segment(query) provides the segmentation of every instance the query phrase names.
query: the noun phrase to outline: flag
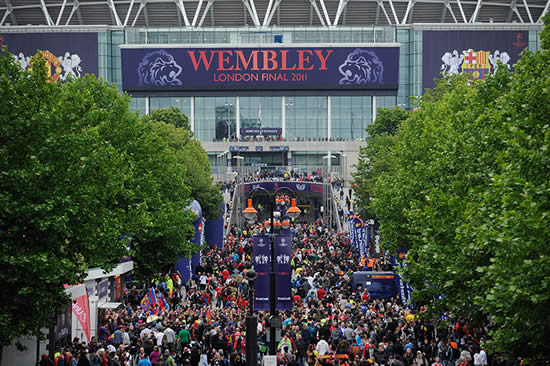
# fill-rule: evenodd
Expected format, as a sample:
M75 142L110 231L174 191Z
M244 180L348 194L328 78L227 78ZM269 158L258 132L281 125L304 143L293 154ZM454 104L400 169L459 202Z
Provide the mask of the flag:
M147 294L141 301L141 306L148 309L153 307L157 304L157 300L154 288L151 288L149 292Z
M160 298L159 305L159 309L161 314L170 309L169 305L168 304L165 300L163 295L161 293Z
M262 118L261 103L259 106L259 111L258 118L261 123Z

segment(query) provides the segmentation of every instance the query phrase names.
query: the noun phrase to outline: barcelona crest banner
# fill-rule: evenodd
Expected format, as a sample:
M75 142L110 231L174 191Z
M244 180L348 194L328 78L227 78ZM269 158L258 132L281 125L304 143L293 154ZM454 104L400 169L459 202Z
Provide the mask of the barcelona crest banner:
M513 71L513 66L519 59L521 52L528 47L529 35L528 31L423 31L423 89L435 87L434 79L439 77L443 74L451 75L456 74L466 74L472 80L481 80L495 73L499 60L506 69Z

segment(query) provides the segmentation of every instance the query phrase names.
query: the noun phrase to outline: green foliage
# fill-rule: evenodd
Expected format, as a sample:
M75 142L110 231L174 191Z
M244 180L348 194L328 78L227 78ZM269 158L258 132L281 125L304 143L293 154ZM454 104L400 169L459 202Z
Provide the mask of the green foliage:
M393 108L377 108L376 120L365 128L370 138L371 137L385 135L396 135L398 131L400 123L409 117L410 113L408 110L402 109L398 107Z
M375 122L366 128L369 138L366 146L360 148L359 160L355 171L352 175L354 179L354 186L357 198L355 206L359 208L359 214L365 218L371 218L376 216L370 199L375 196L376 181L380 175L389 171L395 167L393 149L398 140L397 132L400 124L409 117L410 112L397 107L392 109L386 108L379 108L377 112L377 117Z
M544 358L550 351L545 335L550 335L550 225L550 126L547 121L550 111L550 50L535 53L526 53L515 67L515 73L510 74L501 67L493 77L472 83L461 76L442 79L434 89L421 98L419 109L403 122L399 129L399 137L391 153L394 166L381 174L376 181L374 208L381 221L381 233L390 250L408 249L405 274L415 291L412 296L428 305L431 311L449 311L469 318L477 325L492 323L489 345L493 350L534 360ZM547 26L542 42L546 42Z
M199 141L194 138L192 132L186 128L177 128L174 123L170 123L165 120L157 120L155 116L164 116L173 115L172 120L188 119L175 108L173 108L166 110L157 110L153 111L152 115L144 117L144 120L152 122L155 131L173 150L180 164L186 168L185 182L191 189L190 195L199 202L202 208L204 216L209 219L218 219L221 213L220 208L223 203L223 197L220 191L220 187L214 183L207 154L201 145Z
M137 272L145 276L175 261L178 256L190 255L193 247L186 239L192 235L193 214L184 209L190 203L189 190L184 182L186 172L174 153L154 131L151 125L142 121L128 110L128 98L119 94L115 87L89 76L60 84L48 80L43 59L34 59L32 72L24 72L9 53L0 54L0 176L0 267L0 285L4 291L0 308L0 346L9 344L21 335L37 334L40 328L48 326L50 316L67 303L63 285L81 282L88 268L98 266L109 270L127 253L126 242L119 240L121 234L130 233L134 242L133 254Z
M163 122L165 123L174 125L175 127L182 128L186 130L192 134L188 118L185 114L181 113L179 109L173 106L169 108L165 109L156 109L152 111L150 115L143 116L143 119L151 121Z

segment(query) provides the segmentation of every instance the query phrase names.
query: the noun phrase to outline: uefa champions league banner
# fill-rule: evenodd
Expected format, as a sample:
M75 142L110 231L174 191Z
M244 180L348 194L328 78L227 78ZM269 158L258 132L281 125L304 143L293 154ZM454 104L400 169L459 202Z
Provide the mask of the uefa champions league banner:
M198 48L185 45L172 45L165 47L145 47L141 45L121 45L123 90L135 95L157 93L164 94L168 93L182 95L208 95L231 92L246 94L289 92L293 94L357 94L361 95L368 91L370 95L396 95L399 81L399 44L378 44L370 46L356 46L352 47L307 45L256 47L233 47L226 45L213 45L209 47Z
M64 81L70 76L77 77L81 77L86 74L98 74L98 33L0 33L0 50L3 46L7 46L7 51L13 54L24 70L30 66L31 58L40 52L45 59L50 71L50 75L54 81Z
M528 31L423 31L423 89L435 87L434 78L440 77L440 73L447 74L467 74L471 79L480 80L494 73L500 60L508 70L512 70L514 65L519 59L521 52L528 47Z
M278 310L292 310L291 272L291 262L292 244L291 235L277 235L274 240L275 250L275 261L276 283L277 307Z
M269 275L271 268L270 239L268 236L253 236L253 247L254 269L257 273L257 277L254 288L255 290L255 294L254 309L257 311L268 311L270 308L269 295L270 297L270 284Z

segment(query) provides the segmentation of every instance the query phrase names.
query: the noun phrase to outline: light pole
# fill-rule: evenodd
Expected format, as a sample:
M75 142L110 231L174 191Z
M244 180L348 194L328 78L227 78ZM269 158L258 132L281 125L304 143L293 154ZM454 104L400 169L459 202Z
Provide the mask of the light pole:
M254 285L257 275L253 268L252 263L247 262L244 267L248 269L244 276L248 280L249 288L249 313L246 319L246 356L247 366L257 366L257 320L254 314Z
M293 198L292 199L292 206L286 210L289 218L294 219L300 215L301 210L296 205L295 192L291 189L286 187L282 187L271 193L266 189L262 187L257 187L250 192L248 196L248 207L243 210L243 214L246 220L250 222L254 221L258 213L256 209L252 205L252 197L256 192L260 191L266 194L269 199L270 221L270 226L271 230L270 241L271 246L270 250L271 258L270 262L271 266L270 271L270 323L269 350L270 355L276 355L276 328L282 328L282 322L278 315L276 308L276 290L275 257L274 234L275 224L274 220L276 203L276 198L280 192L285 191L289 192ZM285 227L288 228L285 222Z
M225 103L225 104L227 111L227 118L226 120L228 137L228 141L230 140L231 136L230 130L231 126L230 114L230 110L233 105L232 103Z
M237 165L237 177L239 177L241 174L242 166L244 166L245 165L241 162L244 160L244 157L238 155L234 157L236 159ZM237 178L238 179L237 182L239 182L240 178Z

